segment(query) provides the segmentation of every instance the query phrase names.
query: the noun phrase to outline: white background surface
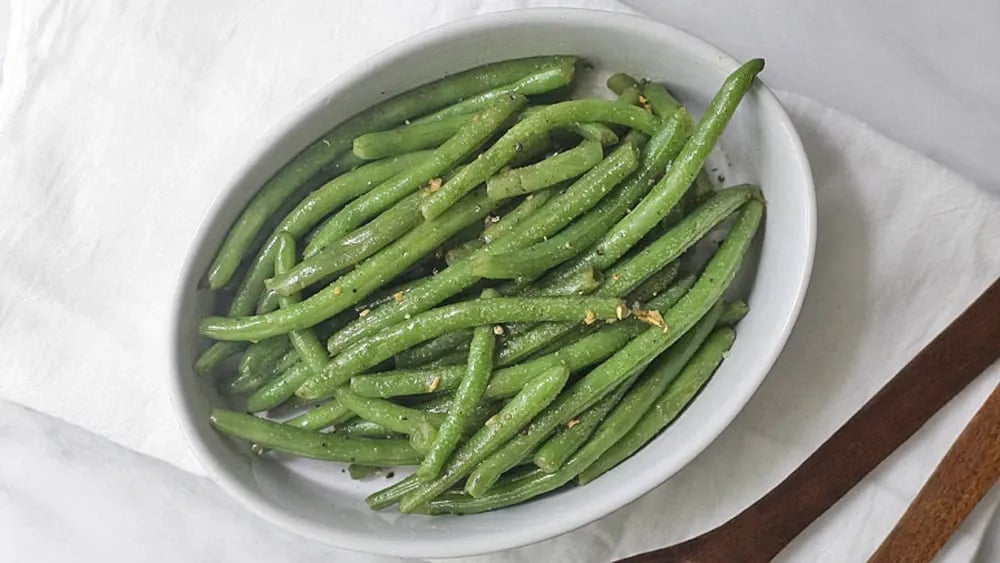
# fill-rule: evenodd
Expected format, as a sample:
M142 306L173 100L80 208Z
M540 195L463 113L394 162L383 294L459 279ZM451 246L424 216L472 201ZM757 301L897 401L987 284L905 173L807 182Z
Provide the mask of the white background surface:
M19 56L5 56L0 95L0 197L3 203L0 224L0 364L0 396L48 412L129 447L199 472L175 426L169 424L170 408L158 387L163 378L166 304L188 238L210 198L255 137L330 78L383 45L439 23L474 13L549 2L358 2L244 6L176 1L141 7L127 4L38 2L14 5L10 29L25 35L4 38ZM1000 167L994 153L1000 139L1000 66L992 55L1000 51L1000 4L986 0L955 2L779 2L745 7L721 2L631 2L726 49L739 58L762 55L768 59L767 81L853 113L890 137L931 156L987 189L1000 191ZM9 459L0 480L0 544L28 561L77 553L80 560L125 560L140 547L154 559L231 560L237 554L287 553L294 544L304 559L332 555L324 547L301 545L228 506L210 484L51 420L8 406L0 410L0 435ZM921 466L888 494L855 494L795 542L787 558L821 555L827 561L843 561L843 538L863 535L874 502L900 511L977 405L973 396L936 419L919 447L909 444L903 459ZM587 551L596 561L665 542L672 536L636 538L637 520L664 509L643 498L629 515L620 513L581 536L606 548ZM989 276L988 267L974 274L957 270L958 282L941 307L940 323L958 311ZM844 418L831 411L816 433L789 448L788 469ZM770 440L749 441L731 433L712 452L749 448L750 462L769 455ZM506 555L506 560L559 559L571 543L559 542ZM799 389L783 423L810 416L809 389ZM765 488L734 491L709 483L707 504L714 489L749 502ZM900 353L914 350L940 325L916 332ZM248 543L224 542L221 548L202 541L207 526L211 537L241 537ZM102 507L121 518L88 519L88 506ZM158 516L155 507L174 503L193 508ZM843 405L857 404L878 385L858 389ZM917 174L911 188L916 199L925 193ZM63 550L15 551L48 544ZM51 278L67 282L41 292ZM32 250L36 236L51 244ZM586 5L609 8L616 3L594 1ZM884 521L866 534L877 539ZM122 396L141 399L124 407Z

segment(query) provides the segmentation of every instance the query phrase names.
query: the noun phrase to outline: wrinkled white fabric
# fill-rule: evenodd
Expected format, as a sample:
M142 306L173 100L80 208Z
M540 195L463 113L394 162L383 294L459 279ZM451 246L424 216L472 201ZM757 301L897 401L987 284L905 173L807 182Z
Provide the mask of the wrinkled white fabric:
M0 398L35 409L192 472L201 473L176 425L164 390L168 369L168 320L173 286L192 235L206 210L258 137L290 109L346 68L384 46L430 26L475 13L558 2L314 3L280 7L240 3L185 0L144 5L130 3L14 2L0 92ZM840 113L794 94L781 94L809 153L817 188L819 231L815 275L798 325L779 362L751 403L719 440L675 478L627 508L581 530L541 544L472 561L600 561L671 543L716 525L753 501L793 468L1000 273L1000 198ZM20 408L0 408L0 441L21 453L0 475L0 505L12 498L14 533L0 541L0 554L84 555L86 561L106 553L82 538L87 528L110 533L123 522L86 520L83 509L61 511L64 540L39 547L31 507L59 512L60 499L45 490L42 474L57 482L67 467L69 483L96 486L93 504L141 515L152 515L162 496L178 490L187 510L155 522L158 530L130 529L120 561L138 544L156 560L230 560L282 552L307 561L339 553L337 560L370 560L290 538L242 514L207 482ZM886 533L987 393L1000 381L996 365L785 551L785 560L838 562L863 559ZM947 560L967 561L979 540L993 496L948 547ZM62 465L45 452L64 455L61 444L106 452L106 456L81 455ZM239 535L220 552L208 548L209 540ZM615 2L593 1L573 5L625 10ZM152 481L154 492L130 494ZM50 469L25 478L37 464Z

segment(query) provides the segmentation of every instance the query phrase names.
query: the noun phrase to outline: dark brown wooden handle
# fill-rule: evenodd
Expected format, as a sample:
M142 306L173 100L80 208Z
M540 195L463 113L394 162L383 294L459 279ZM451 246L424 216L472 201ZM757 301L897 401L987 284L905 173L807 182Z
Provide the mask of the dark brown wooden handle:
M963 431L897 524L871 558L870 563L917 563L930 562L1000 476L1000 387L997 387Z
M754 562L770 561L793 539L911 436L935 413L1000 356L1000 280L997 280L965 311L915 357L854 415L781 483L765 496L722 526L681 544L626 559L631 562L685 561L691 563L708 563L733 561Z

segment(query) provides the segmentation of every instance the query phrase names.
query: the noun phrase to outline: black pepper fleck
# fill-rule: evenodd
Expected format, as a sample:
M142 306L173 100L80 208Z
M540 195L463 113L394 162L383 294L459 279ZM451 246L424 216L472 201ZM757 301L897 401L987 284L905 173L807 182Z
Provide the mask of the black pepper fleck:
M393 478L395 475L393 471L390 471L386 473L386 478L389 479Z

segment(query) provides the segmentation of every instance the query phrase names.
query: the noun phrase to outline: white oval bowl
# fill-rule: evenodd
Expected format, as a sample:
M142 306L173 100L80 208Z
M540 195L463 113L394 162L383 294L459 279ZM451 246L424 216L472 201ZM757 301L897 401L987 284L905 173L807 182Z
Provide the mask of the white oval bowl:
M226 231L255 192L283 163L337 123L386 97L453 72L496 60L546 54L575 54L594 64L581 88L587 93L606 96L601 83L611 73L621 71L662 81L698 115L737 63L731 56L680 30L635 16L579 9L536 9L492 14L455 22L428 31L389 48L336 79L261 140L256 151L206 217L189 252L177 290L173 340L175 365L169 386L179 419L195 454L212 478L227 492L257 514L289 530L346 549L413 558L465 556L513 548L565 533L619 509L668 479L706 448L739 413L763 380L784 345L800 309L811 271L815 238L815 201L809 166L793 124L771 91L758 81L741 104L711 162L727 175L726 184L749 182L761 184L768 203L764 233L739 282L752 310L739 325L737 342L707 387L673 425L626 462L584 487L569 488L525 504L493 512L462 517L406 515L393 511L372 512L363 498L390 481L351 481L339 464L287 458L257 459L239 444L216 433L207 422L210 409L223 404L210 383L195 376L191 367L203 342L197 334L198 319L212 311L214 296L196 288Z

